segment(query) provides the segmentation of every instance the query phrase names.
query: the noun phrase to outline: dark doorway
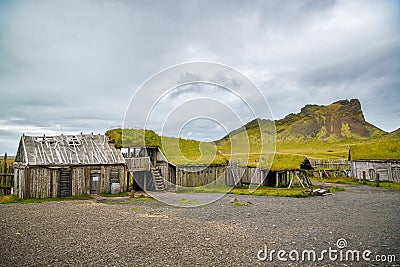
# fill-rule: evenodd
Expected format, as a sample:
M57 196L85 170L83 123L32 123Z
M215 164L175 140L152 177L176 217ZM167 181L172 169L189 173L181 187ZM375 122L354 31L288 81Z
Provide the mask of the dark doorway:
M376 178L375 174L375 170L373 169L369 169L369 174L370 180L373 180L373 182Z
M144 190L145 191L149 190L151 191L155 190L153 179L151 171L138 171L134 173L133 182L133 187L135 191L140 191Z
M153 148L151 147L150 149L150 147L146 149L147 151L147 155L149 156L151 164L155 167L157 164L157 154L158 148Z
M72 196L72 190L71 171L69 170L61 170L60 172L59 191L59 197L65 197Z

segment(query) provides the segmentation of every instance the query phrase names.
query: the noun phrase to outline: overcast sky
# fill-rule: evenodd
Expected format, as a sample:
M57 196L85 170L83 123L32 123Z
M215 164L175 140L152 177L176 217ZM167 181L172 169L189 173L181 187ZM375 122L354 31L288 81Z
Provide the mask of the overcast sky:
M167 67L189 61L210 61L228 65L242 72L257 84L268 102L275 120L291 113L297 113L305 104L327 104L342 99L360 98L366 120L388 132L399 128L400 101L400 5L398 1L166 1L2 1L0 6L0 153L15 154L21 133L33 135L69 133L103 133L110 128L123 125L125 112L133 95L148 78ZM196 132L195 127L202 126L195 123L187 134Z

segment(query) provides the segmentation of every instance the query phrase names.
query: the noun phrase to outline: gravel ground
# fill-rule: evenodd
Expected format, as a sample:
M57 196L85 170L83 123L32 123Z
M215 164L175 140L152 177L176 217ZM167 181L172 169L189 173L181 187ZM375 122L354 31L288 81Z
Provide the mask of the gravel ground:
M0 205L0 266L64 266L68 265L121 266L260 266L400 266L400 224L399 220L400 208L400 192L363 186L348 186L347 191L337 193L333 196L304 198L259 197L228 195L211 204L195 208L181 208L166 205L155 200L130 202L129 198L55 202L28 204L16 204ZM271 250L286 250L286 259L290 250L297 250L301 254L303 250L315 250L318 258L323 250L334 249L341 251L345 254L347 250L371 250L370 260L375 260L376 255L395 255L396 262L359 261L329 260L328 254L324 254L324 261L280 261L275 253L272 260L261 261L257 259L258 252L266 246ZM347 247L340 250L337 246L337 240L342 238L347 241ZM247 204L243 206L234 206L229 200L235 196L239 202ZM188 194L182 194L182 198L190 200L196 197Z

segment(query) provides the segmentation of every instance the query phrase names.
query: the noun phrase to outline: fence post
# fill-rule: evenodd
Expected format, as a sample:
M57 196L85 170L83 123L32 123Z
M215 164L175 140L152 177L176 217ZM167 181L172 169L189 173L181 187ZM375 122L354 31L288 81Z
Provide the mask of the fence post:
M3 159L3 164L2 168L1 173L6 174L7 172L7 153L5 153Z
M376 187L379 187L380 186L379 181L380 183L379 178L379 173L377 173L376 176Z

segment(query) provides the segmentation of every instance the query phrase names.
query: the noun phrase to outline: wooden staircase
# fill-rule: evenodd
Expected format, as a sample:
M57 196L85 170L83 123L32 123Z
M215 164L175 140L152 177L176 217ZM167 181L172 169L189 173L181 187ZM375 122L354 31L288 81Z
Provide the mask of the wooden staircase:
M154 167L153 166L152 171L153 179L156 191L164 191L166 189L165 186L164 179L161 174L159 169Z

